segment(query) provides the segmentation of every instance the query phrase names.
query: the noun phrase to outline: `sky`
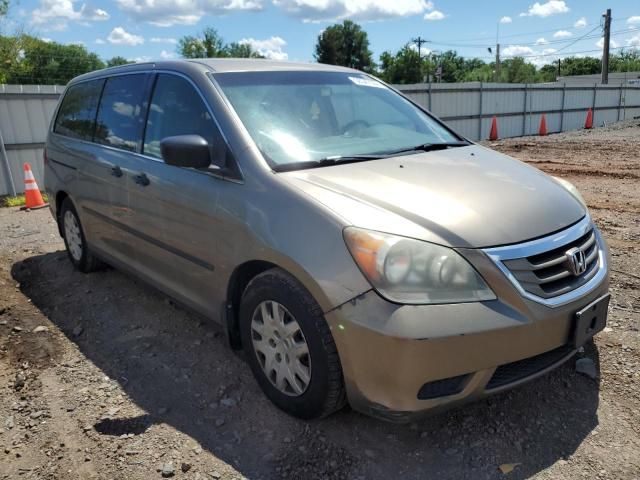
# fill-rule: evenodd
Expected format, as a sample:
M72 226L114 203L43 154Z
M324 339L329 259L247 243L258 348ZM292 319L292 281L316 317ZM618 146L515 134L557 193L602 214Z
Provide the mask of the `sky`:
M605 2L594 0L554 0L535 2L512 0L208 0L33 0L13 0L9 16L0 25L0 32L7 35L19 28L41 38L63 43L81 43L104 59L119 56L138 61L176 57L176 40L185 35L195 35L210 26L216 28L226 42L248 43L265 56L279 60L313 61L314 46L319 33L329 25L347 19L358 22L367 31L375 61L384 50L395 52L417 36L430 41L422 46L422 53L455 49L460 55L491 60L487 47L494 47L498 35L503 59L518 54L538 66L571 54L599 56L602 48L602 15L607 7L612 9L611 45L617 52L622 48L640 48L640 0L612 0Z

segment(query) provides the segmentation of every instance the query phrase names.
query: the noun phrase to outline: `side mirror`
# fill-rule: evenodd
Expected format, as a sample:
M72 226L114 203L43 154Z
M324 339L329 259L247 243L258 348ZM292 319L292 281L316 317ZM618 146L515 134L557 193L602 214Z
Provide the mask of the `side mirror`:
M209 146L207 141L199 135L178 135L164 138L160 143L160 148L162 157L166 164L182 167L199 168L205 168L210 166L211 162L211 155Z

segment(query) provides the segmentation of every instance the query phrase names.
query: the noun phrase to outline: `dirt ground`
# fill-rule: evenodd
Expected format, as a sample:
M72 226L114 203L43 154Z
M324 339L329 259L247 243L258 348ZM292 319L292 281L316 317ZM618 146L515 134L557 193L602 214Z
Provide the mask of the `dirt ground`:
M542 479L640 479L640 121L587 132L494 142L491 146L575 183L582 192L613 253L612 298L608 328L580 356L594 360L598 373L595 379L575 372L574 361L542 378L510 392L408 425L387 424L346 410L321 421L305 422L290 418L273 407L260 392L241 356L229 351L218 327L180 308L145 285L113 269L88 275L73 271L48 210L21 212L16 209L0 209L0 479L152 479L172 476L178 479L461 479L537 478Z

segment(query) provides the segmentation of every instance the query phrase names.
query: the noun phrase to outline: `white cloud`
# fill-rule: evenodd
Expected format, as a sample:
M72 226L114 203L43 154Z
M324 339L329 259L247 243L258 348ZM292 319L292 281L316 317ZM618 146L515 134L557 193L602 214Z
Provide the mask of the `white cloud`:
M511 45L501 50L503 57L526 56L532 55L536 53L532 48L528 46L515 45Z
M562 30L558 31L553 34L553 38L559 39L568 38L572 37L574 35L570 32L565 30Z
M95 41L96 44L104 44L106 43L103 39L99 38L98 37Z
M149 56L138 56L140 57L129 58L127 59L128 61L137 62L148 62L152 60L153 59Z
M176 54L172 52L169 52L165 50L162 50L160 54L160 57L163 59L167 60L172 59L176 57Z
M52 42L52 39L47 37L43 37L39 39L43 41L43 42L48 43Z
M133 34L127 32L121 27L115 27L110 33L107 38L107 41L112 44L133 46L145 43L144 42L144 38L141 36Z
M432 51L432 50L427 48L424 46L422 46L420 50L420 54L424 57L425 55L429 55ZM418 47L417 44L413 43L411 43L410 45L409 43L409 48L417 52L418 51Z
M628 18L626 23L629 25L640 25L640 15L638 16L632 16Z
M285 40L278 36L272 36L271 38L260 40L252 38L244 38L237 43L241 44L245 44L250 46L261 55L267 58L275 60L288 60L288 54L282 50L288 44Z
M545 38L541 37L536 40L535 45L543 45L548 44L548 42Z
M235 11L258 10L262 9L263 0L116 0L120 9L138 21L144 21L159 26L166 27L177 24L190 25L197 23L204 15L223 15Z
M581 17L581 18L577 20L574 24L574 28L582 28L586 27L588 23L585 17Z
M177 39L173 38L165 37L154 37L150 39L150 42L155 43L178 44L176 43L178 43Z
M31 24L36 27L46 30L62 30L66 29L69 22L71 21L83 24L88 24L94 21L107 21L111 16L105 10L92 7L84 3L77 9L75 9L76 0L40 0L38 7L34 9L31 15Z
M424 19L427 20L432 21L436 21L444 19L446 16L445 14L438 10L433 10L433 11L424 15Z
M565 1L561 0L550 0L547 2L542 4L538 2L529 7L528 11L520 14L521 17L526 16L535 16L544 18L550 16L563 13L566 13L570 11L569 7L566 5Z
M421 14L434 10L434 4L430 1L422 0L301 0L273 0L273 4L281 8L290 15L300 18L305 22L334 21L348 18L359 21L365 21L382 20L391 17L404 17Z
M627 46L634 48L640 48L640 34L637 35L627 40L626 39Z
M512 23L512 18L508 16L503 16L499 21L499 23L503 24L507 24Z
M604 46L604 38L600 38L596 44L595 44L598 48L602 49ZM610 43L609 47L612 48L616 48L619 46L617 42L613 39L610 39Z

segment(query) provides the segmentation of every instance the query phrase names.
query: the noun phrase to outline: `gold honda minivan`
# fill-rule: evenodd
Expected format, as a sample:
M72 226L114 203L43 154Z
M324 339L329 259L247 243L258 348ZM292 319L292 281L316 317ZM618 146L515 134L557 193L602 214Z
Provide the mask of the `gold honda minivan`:
M324 417L348 404L363 413L397 421L508 389L541 375L563 363L605 325L608 305L608 250L578 191L569 183L465 139L421 107L370 75L341 67L256 60L204 59L145 63L109 68L77 77L68 84L52 121L45 150L45 186L71 261L81 272L90 272L105 263L130 272L223 327L233 348L242 349L260 387L277 407L300 418Z

